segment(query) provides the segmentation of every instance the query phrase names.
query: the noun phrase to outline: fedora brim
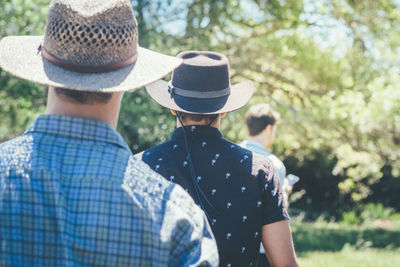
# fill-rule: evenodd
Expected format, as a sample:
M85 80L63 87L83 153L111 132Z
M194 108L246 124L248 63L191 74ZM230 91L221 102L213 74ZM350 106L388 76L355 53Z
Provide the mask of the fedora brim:
M44 59L38 49L43 40L43 36L11 36L3 38L0 42L0 67L11 74L17 77L37 83L52 86L78 90L107 92L128 91L143 87L155 81L160 79L172 71L182 63L182 60L177 58L158 53L144 48L138 47L138 57L136 62L131 65L111 72L99 73L82 73L70 71L57 66Z
M254 91L254 87L252 82L248 80L231 86L231 91L229 95L223 97L202 99L185 97L177 95L171 96L168 90L168 85L169 83L163 80L160 80L146 86L146 89L149 95L159 104L172 110L195 114L216 114L233 111L245 105L251 97Z

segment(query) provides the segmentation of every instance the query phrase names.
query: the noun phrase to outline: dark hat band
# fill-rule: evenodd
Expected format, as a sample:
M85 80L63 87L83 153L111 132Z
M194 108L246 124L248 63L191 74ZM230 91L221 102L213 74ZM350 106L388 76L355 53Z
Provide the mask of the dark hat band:
M215 91L195 91L178 88L170 84L168 86L168 91L170 94L172 99L173 95L178 95L184 97L195 98L202 99L217 98L226 96L230 94L230 87L221 90Z
M100 73L114 71L130 65L136 62L137 58L137 53L133 56L121 62L105 65L98 66L84 65L72 64L61 60L52 55L41 45L38 49L38 52L41 52L43 57L50 62L64 69L76 72L85 73Z

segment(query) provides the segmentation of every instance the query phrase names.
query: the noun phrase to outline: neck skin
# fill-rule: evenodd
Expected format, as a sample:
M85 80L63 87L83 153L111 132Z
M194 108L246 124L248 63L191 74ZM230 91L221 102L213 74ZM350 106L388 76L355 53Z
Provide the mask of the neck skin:
M110 100L106 103L85 104L81 104L69 101L68 100L57 95L53 87L50 86L48 92L47 104L45 114L62 115L83 118L101 121L108 124L116 130L123 92L115 92Z
M184 126L195 125L208 125L207 121L203 120L201 121L195 121L188 119L182 121L184 125ZM220 113L222 114L218 114L218 116L210 126L214 127L218 129L220 128L220 124L221 118L225 116L227 114L225 113ZM177 118L176 122L177 126L177 128L182 127L182 124L181 124L179 119ZM176 116L177 116L176 112L173 110L171 110L171 113Z
M271 146L273 142L275 135L275 126L269 125L264 129L264 130L257 135L248 137L248 140L252 141L257 142L263 145L264 148L269 149Z
M185 126L194 125L207 125L209 124L203 120L199 122L190 120L191 119L186 119L188 120L183 121L183 123ZM214 122L210 125L208 125L214 127L218 129L220 128L220 127L220 117L217 117ZM182 125L177 117L177 123L176 121L177 127L177 128L182 127Z

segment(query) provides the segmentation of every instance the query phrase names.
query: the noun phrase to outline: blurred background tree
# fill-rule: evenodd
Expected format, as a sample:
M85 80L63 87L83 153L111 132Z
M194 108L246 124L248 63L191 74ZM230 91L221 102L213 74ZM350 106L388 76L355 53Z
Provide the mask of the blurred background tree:
M400 0L227 0L215 1L207 0L131 0L139 23L140 45L163 53L174 55L184 50L212 50L226 54L230 60L233 84L249 78L255 82L256 92L247 107L231 113L222 120L222 133L231 141L238 142L247 137L243 117L250 104L268 102L281 113L283 120L279 126L273 150L285 163L289 173L294 173L302 178L294 189L292 208L311 210L318 214L325 212L330 216L340 217L342 212L357 209L369 202L381 202L400 211L400 92L399 88L400 76ZM175 125L174 117L148 97L144 89L125 94L118 128L135 154L168 138ZM45 100L45 90L39 86L14 78L0 70L0 140L5 140L20 134L38 113L42 112ZM43 34L48 1L0 0L0 36L18 34Z
M0 69L0 142L4 141L22 133L29 124L38 114L44 110L45 97L46 93L42 87L23 80L12 77ZM41 0L34 1L28 0L0 0L0 38L11 35L38 35L43 34L49 1Z

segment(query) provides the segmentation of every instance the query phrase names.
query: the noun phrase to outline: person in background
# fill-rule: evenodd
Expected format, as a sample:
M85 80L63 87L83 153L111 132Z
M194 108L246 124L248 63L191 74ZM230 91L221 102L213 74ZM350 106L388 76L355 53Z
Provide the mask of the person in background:
M272 109L269 104L258 104L251 107L247 112L245 116L247 126L249 134L249 137L244 141L239 144L241 146L254 152L268 157L272 162L280 181L282 188L285 206L287 210L289 206L288 197L292 190L292 186L286 178L286 168L281 160L269 151L274 140L276 131L276 127L280 119L280 114ZM265 253L263 246L260 246L260 253L263 254ZM264 266L268 263L259 263L260 266Z
M123 92L138 88L161 78L180 64L181 60L138 47L137 23L129 0L52 0L44 36L15 36L3 38L0 42L0 67L18 77L49 86L46 112L38 117L24 134L0 145L0 261L3 266L218 266L218 256L216 244L204 213L181 187L165 180L142 162L134 158L127 144L116 131Z
M221 117L227 112L237 109L246 104L253 92L253 85L251 81L245 81L234 85L230 84L228 59L223 54L207 51L185 51L176 56L183 60L183 64L174 71L171 83L161 80L145 87L148 93L159 104L170 109L177 118L177 127L169 140L137 155L154 170L169 180L179 184L192 196L197 204L205 211L216 239L220 257L220 266L229 267L256 266L260 241L264 244L269 260L276 266L298 266L294 248L287 213L284 207L281 189L271 161L266 158L225 140L219 130Z
M247 112L245 116L246 123L249 135L247 139L240 143L239 145L256 153L267 156L273 163L273 165L278 175L283 191L285 206L287 210L289 206L288 197L292 190L292 186L286 178L286 169L282 161L276 156L269 151L275 138L277 124L280 122L280 114L272 109L269 104L258 104L251 107Z

